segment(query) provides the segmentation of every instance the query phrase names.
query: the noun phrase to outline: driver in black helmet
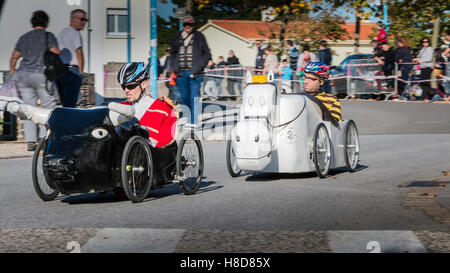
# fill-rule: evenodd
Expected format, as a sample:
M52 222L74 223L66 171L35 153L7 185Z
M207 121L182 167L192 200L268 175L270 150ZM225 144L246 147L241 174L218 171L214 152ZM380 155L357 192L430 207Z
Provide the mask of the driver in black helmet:
M146 89L148 85L149 71L148 67L142 62L132 62L122 66L117 75L117 79L125 93L127 101L122 103L135 107L135 116L140 122L141 126L144 126L149 131L149 140L153 147L161 148L174 143L176 135L176 123L178 115L171 100L165 97L158 99L153 98L151 95L146 93Z

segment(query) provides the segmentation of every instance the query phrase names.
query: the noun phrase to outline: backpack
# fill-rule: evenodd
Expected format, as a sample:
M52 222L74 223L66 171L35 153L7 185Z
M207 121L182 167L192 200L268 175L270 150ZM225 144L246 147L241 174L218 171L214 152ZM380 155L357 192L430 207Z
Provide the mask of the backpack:
M44 73L48 81L53 81L59 77L65 74L68 70L68 69L67 65L63 63L59 57L59 55L54 53L49 50L48 45L48 32L46 32L46 50L44 54L44 59L45 69Z

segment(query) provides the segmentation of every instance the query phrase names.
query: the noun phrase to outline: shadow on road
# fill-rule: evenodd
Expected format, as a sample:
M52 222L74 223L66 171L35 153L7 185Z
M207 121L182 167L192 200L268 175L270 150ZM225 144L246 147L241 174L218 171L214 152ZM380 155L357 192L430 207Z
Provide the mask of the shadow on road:
M244 180L251 182L269 182L284 179L304 179L315 178L319 179L316 172L309 172L307 173L249 173L247 178ZM338 175L342 173L348 173L347 167L342 167L330 170L328 177L326 178L330 178ZM356 171L357 172L369 167L365 165L358 165Z
M68 196L61 195L56 199L65 203L69 203L70 205L85 204L110 203L129 201L129 199L125 196L120 196L111 191L103 193L98 192L94 193L79 194ZM147 199L143 202L147 202L178 194L183 194L181 187L177 184L171 184L159 189L151 190ZM198 190L195 194L199 194L219 189L224 186L210 186L218 183L213 181L202 181Z

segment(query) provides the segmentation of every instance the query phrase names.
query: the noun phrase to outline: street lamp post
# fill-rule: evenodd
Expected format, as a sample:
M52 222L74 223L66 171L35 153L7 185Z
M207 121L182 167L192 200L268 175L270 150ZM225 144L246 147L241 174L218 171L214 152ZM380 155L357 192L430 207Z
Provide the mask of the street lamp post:
M158 94L157 93L157 84L158 70L157 47L157 16L156 12L157 8L157 4L156 0L150 0L150 51L151 59L150 57L151 63L150 75L151 85L151 93L153 98L157 98Z
M388 23L388 0L382 0L383 8L383 25L385 26L385 30L387 33L389 28Z
M176 16L179 20L179 30L182 31L182 20L186 13L186 10L183 8L177 8L175 12Z

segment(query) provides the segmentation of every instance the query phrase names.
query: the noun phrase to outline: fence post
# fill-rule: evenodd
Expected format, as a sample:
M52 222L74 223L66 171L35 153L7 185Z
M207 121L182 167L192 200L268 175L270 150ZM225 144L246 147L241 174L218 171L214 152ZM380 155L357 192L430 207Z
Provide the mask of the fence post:
M398 95L399 92L398 91L398 64L399 63L395 62L395 73L394 71L395 75L394 73L395 76L394 89Z

